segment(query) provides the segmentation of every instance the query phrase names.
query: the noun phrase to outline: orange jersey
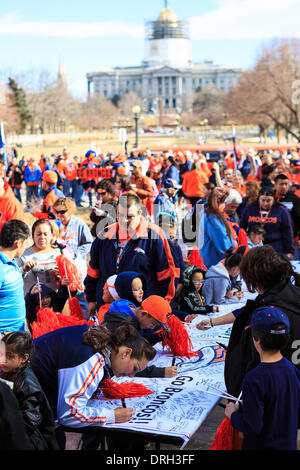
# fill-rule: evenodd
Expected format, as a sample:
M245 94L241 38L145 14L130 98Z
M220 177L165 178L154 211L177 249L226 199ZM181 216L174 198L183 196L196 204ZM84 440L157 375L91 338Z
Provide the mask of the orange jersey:
M18 201L13 192L10 186L5 190L4 195L0 199L0 231L3 225L9 220L14 219L24 221L24 210L22 204Z
M72 160L66 160L59 162L59 163L57 167L59 174L64 176L67 180L72 181L76 179L77 175L78 165Z
M203 184L207 183L209 180L206 174L201 170L192 170L187 172L182 175L183 180L182 185L182 190L186 197L203 197Z

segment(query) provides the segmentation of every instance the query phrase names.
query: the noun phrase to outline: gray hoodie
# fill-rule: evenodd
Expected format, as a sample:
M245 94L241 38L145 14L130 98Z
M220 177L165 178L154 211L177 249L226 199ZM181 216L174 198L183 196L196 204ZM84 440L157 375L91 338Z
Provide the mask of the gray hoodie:
M206 301L206 305L217 305L235 303L239 302L238 301L235 295L232 299L225 298L226 294L232 287L232 282L228 272L221 260L219 263L209 268L205 276L204 287L203 285L202 291Z

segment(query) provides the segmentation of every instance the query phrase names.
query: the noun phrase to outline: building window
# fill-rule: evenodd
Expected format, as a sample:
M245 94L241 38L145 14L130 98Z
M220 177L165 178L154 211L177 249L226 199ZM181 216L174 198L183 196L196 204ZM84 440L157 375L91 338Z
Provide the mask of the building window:
M172 102L172 106L175 110L176 108L176 98L173 98Z
M175 86L176 86L176 77L172 77L172 85Z
M169 107L169 101L168 97L165 101L165 108L168 109Z
M160 77L158 77L158 85L161 86L162 84L162 78Z
M162 89L160 86L158 89L158 95L160 95L161 97L162 93Z
M200 79L198 81L199 85L202 84L202 78L198 78Z
M177 92L176 87L172 89L172 94L175 95L176 95Z
M169 87L166 87L165 90L165 95L169 95Z
M169 78L167 77L165 77L165 85L168 86L169 84Z
M105 91L103 93L106 98L107 96L107 90L103 90Z

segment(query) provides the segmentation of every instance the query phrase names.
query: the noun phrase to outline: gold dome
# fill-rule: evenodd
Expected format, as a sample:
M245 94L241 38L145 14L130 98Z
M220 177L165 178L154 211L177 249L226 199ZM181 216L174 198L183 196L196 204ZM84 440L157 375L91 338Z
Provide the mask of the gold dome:
M171 8L167 7L168 8L164 8L160 13L158 17L158 21L168 22L177 23L178 21L177 15L175 13Z

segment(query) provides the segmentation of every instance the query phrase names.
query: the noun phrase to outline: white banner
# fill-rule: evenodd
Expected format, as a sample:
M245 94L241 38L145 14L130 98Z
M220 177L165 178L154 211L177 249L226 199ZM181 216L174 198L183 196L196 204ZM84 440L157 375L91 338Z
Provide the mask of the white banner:
M126 407L134 407L135 413L130 422L114 425L107 425L106 428L114 428L179 437L183 442L183 448L220 399L212 393L219 393L207 385L211 385L225 391L224 378L224 370L225 350L219 343L227 346L231 330L231 325L225 325L202 331L192 326L188 328L193 344L194 350L199 352L200 356L189 359L176 356L175 364L178 368L178 373L176 377L167 379L157 378L145 379L140 377L131 379L127 377L113 379L121 383L132 381L143 384L153 391L153 394L143 397L126 399ZM157 349L157 355L153 363L161 367L171 366L173 357L170 353L163 351L158 344ZM97 401L101 399L103 407L112 408L121 406L121 401L116 399L108 400L100 395L97 400L90 400L90 406L97 406ZM199 322L208 316L199 315L194 324Z

